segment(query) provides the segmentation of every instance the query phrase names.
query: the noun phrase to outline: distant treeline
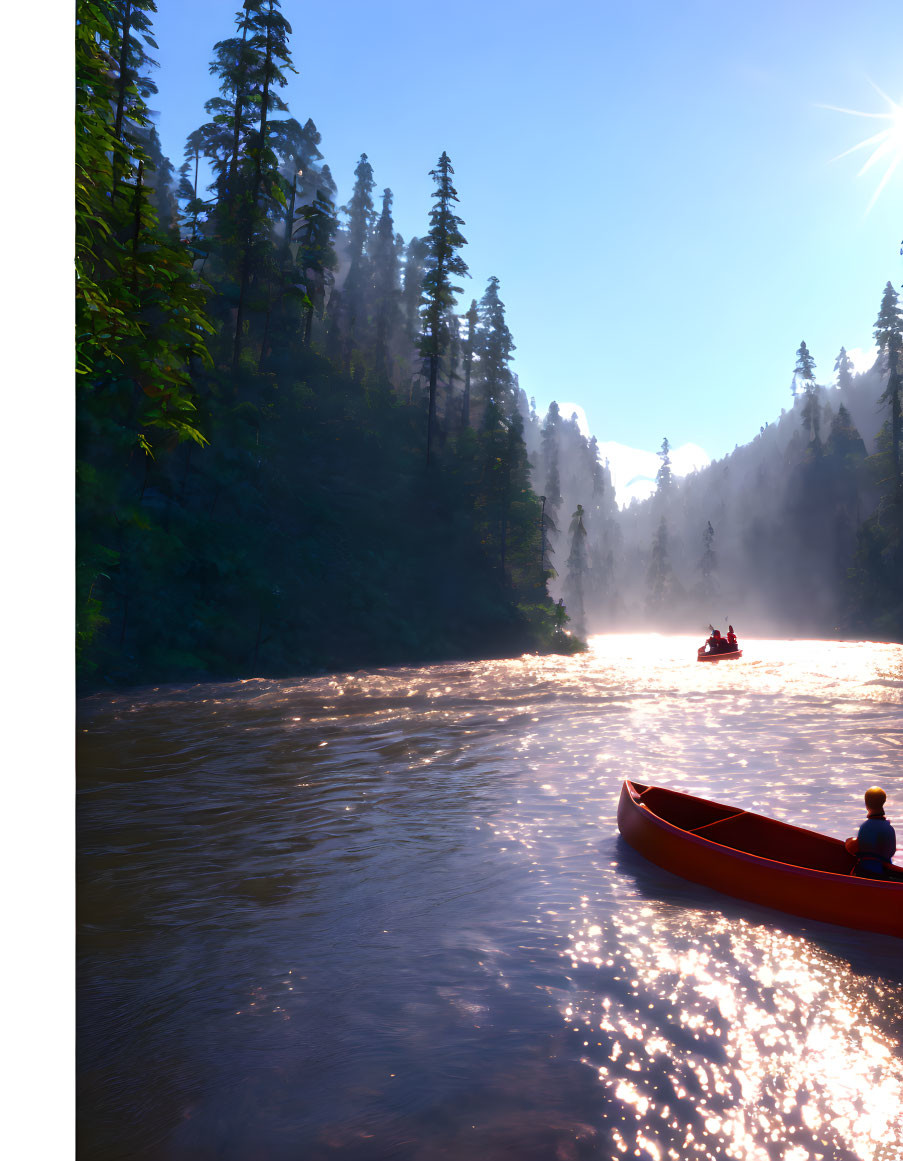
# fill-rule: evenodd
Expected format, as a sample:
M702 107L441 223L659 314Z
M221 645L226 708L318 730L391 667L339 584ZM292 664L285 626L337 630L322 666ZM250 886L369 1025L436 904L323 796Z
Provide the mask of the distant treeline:
M270 673L579 647L546 589L541 502L530 486L519 389L510 367L513 348L496 277L460 319L453 311L466 268L451 162L444 152L432 173L435 201L422 237L404 241L393 226L391 189L374 199L374 174L365 154L356 167L351 197L341 211L314 121L295 120L280 95L292 66L288 24L277 0L247 0L212 49L209 120L189 135L178 177L164 155L146 104L153 94L152 0L80 0L77 6L77 619L79 672L89 684Z
M603 475L574 419L562 419L555 404L543 420L529 413L525 430L536 486L545 492L553 563L561 575L552 579L551 591L563 594L575 624L583 631L646 629L690 631L731 620L741 631L792 636L833 635L903 640L903 482L901 478L901 356L903 321L896 291L890 283L884 289L875 329L878 357L870 371L857 375L843 346L835 361L832 387L817 385L815 363L804 341L798 349L791 385L794 405L773 424L766 424L752 442L682 480L672 476L669 440L662 441L655 496L618 513ZM557 528L560 513L573 513L568 534Z

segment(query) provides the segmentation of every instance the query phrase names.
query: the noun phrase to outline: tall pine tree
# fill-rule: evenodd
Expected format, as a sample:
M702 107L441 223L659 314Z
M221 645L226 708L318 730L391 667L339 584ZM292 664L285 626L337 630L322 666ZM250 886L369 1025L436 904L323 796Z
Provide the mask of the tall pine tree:
M372 194L375 184L372 167L366 153L362 153L354 172L355 176L351 198L342 211L348 216L347 233L347 255L349 267L341 293L335 297L341 304L340 318L342 359L346 374L351 374L353 365L357 373L360 369L354 355L355 350L366 344L367 305L370 282L370 262L368 247L375 219L375 212Z
M455 295L463 289L453 284L452 279L468 275L468 267L458 252L466 242L459 228L465 222L454 213L454 205L459 199L451 180L454 171L447 153L443 151L436 168L429 172L436 185L434 206L431 212L421 298L421 333L420 352L428 360L429 391L426 449L426 463L430 464L436 421L436 391L440 359L446 350L449 338L445 324L446 312L454 306Z
M703 534L703 550L700 562L700 570L702 578L702 595L704 599L711 599L715 594L716 589L715 580L715 575L717 567L717 555L715 549L715 533L711 522L707 521Z
M662 441L661 449L658 455L661 461L656 477L657 495L659 499L665 500L670 497L673 481L670 454L670 445L666 436Z
M395 233L392 212L393 196L391 188L383 191L381 211L374 231L372 243L371 276L374 312L373 359L374 375L378 385L392 386L394 365L393 351L394 343L401 321L401 293L399 260L400 238Z
M802 414L803 425L808 430L810 442L814 444L817 452L820 423L820 408L817 396L814 371L816 364L804 340L798 349L794 375L795 391L801 380L805 396Z
M274 211L285 202L279 172L279 161L273 146L280 127L273 123L270 113L287 111L287 106L276 90L287 84L286 71L293 71L288 43L291 26L279 10L281 0L246 0L246 10L254 9L254 35L259 63L253 95L258 118L251 128L246 142L248 178L237 219L240 254L238 298L236 312L232 365L233 373L238 371L243 341L244 319L252 278L263 279L267 273L273 274L272 228Z
M577 636L582 639L586 637L586 617L584 603L584 590L588 568L587 547L587 532L584 521L585 513L582 505L578 503L577 507L572 516L569 530L570 540L570 549L566 564L567 569L564 595L567 608Z
M903 321L897 293L889 281L885 288L874 332L880 358L888 376L886 387L880 398L890 408L890 447L895 497L897 505L903 505L903 477L901 473L901 439L903 435L901 428L901 410L903 406Z
M484 406L483 419L484 428L490 429L511 415L514 403L513 394L513 375L509 366L515 346L505 320L504 305L498 294L499 282L497 277L491 276L478 308L477 353L479 364Z
M660 521L653 543L647 575L648 594L647 607L650 613L660 617L665 615L669 610L675 589L674 575L670 560L668 528L664 515Z
M559 467L559 448L560 414L557 402L553 400L550 404L542 429L541 442L545 482L544 489L547 499L547 516L550 521L550 529L557 528L562 497Z
M464 381L461 416L461 426L462 430L469 427L471 418L471 394L473 366L476 349L476 330L479 319L477 304L475 298L471 303L469 309L463 317L467 324L466 335L463 344L463 359Z
M836 386L843 391L848 390L852 385L853 364L844 346L842 346L835 360L834 366L834 370L836 374Z

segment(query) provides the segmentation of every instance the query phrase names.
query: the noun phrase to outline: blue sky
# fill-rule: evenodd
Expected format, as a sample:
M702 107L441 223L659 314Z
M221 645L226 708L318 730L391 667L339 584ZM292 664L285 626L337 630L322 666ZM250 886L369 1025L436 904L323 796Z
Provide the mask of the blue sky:
M297 70L284 93L295 117L313 117L323 136L322 149L346 200L359 154L368 152L378 187L394 189L397 228L407 237L424 232L432 194L428 173L444 148L455 166L470 272L461 309L497 274L517 347L515 367L523 387L543 409L553 397L578 402L597 437L649 449L693 441L715 457L748 440L787 404L795 352L804 338L826 382L839 346L869 348L883 285L903 280L902 168L867 214L882 168L856 177L868 153L836 156L888 124L820 108L827 104L873 113L888 109L874 84L895 101L903 100L900 54L903 8L897 0L872 0L861 5L803 0L734 5L698 0L609 3L462 0L454 6L423 5L415 0L355 0L324 4L284 0ZM164 149L178 166L186 134L204 120L203 104L215 91L207 69L214 41L230 34L237 4L228 0L157 0L159 124Z

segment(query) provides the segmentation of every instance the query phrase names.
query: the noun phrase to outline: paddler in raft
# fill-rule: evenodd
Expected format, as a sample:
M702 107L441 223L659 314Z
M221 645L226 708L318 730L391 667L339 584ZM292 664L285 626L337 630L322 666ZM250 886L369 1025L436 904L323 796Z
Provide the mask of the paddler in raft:
M857 859L852 874L861 877L883 879L891 877L896 869L891 862L896 849L895 831L885 817L884 808L886 793L881 787L873 786L866 791L864 797L868 813L866 821L860 826L857 837L846 839L845 844L846 851Z
M712 634L698 651L699 655L721 654L738 651L737 639L730 625L727 637L721 635L720 630L709 627Z

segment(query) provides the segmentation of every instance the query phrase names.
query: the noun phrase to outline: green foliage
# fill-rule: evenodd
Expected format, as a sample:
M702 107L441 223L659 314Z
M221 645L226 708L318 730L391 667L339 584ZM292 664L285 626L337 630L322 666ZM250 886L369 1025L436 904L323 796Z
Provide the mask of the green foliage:
M147 461L164 447L188 440L203 445L206 441L198 425L194 375L210 362L204 338L213 331L204 311L204 294L194 275L190 256L159 223L148 184L154 168L146 147L149 122L137 84L131 80L125 90L128 100L117 131L119 80L108 64L122 48L122 32L114 18L122 14L118 5L86 2L78 4L76 32L76 358L78 403L77 498L79 513L77 640L82 654L109 621L105 613L106 571L118 557L123 526L136 519L127 499L138 492ZM153 6L132 4L132 16Z
M318 188L311 204L302 206L295 228L295 236L298 240L296 259L305 293L305 344L310 345L314 315L322 317L329 292L334 283L333 271L336 263L336 255L333 242L337 226L334 205L327 192Z
M121 425L125 444L152 444L151 428L204 442L195 425L190 363L208 359L203 335L212 330L203 313L203 293L195 282L189 255L158 227L156 211L149 205L145 177L150 161L140 145L114 137L112 127L113 80L108 75L103 49L104 38L114 35L101 4L80 3L76 37L77 59L76 152L76 358L83 406L90 412L99 392L104 392L103 419ZM128 195L111 196L115 169ZM137 104L132 105L132 120L143 117Z

